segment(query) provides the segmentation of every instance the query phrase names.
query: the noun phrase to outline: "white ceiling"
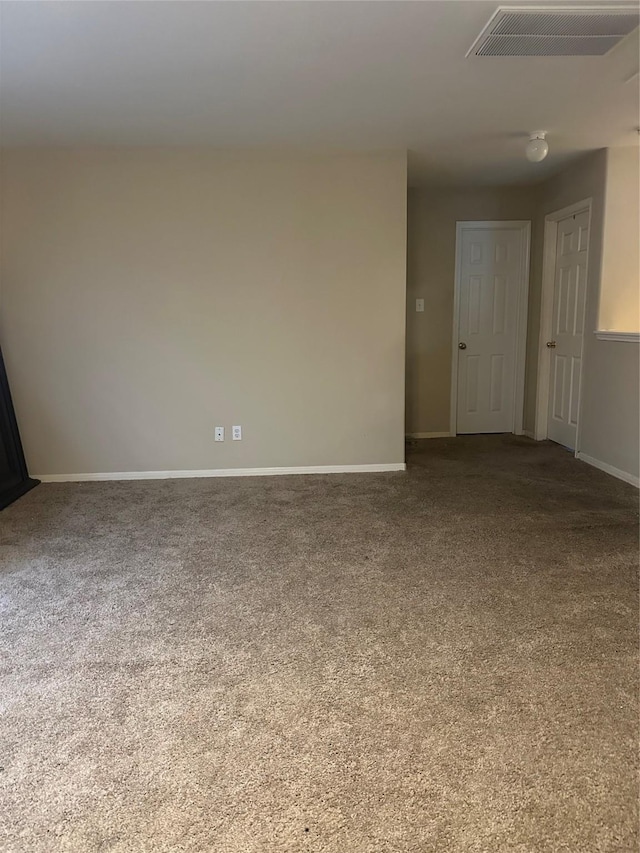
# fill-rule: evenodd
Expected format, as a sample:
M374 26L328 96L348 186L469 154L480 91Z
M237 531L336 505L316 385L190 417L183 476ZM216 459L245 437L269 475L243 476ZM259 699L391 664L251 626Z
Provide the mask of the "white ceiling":
M637 143L639 79L624 82L638 70L638 30L604 57L544 58L465 57L465 53L498 4L482 0L438 2L179 2L29 2L6 0L0 3L1 44L0 139L4 145L40 146L129 145L378 149L409 149L411 183L514 183L540 180L578 152L606 146ZM528 131L548 129L551 152L544 164L529 164L522 153Z

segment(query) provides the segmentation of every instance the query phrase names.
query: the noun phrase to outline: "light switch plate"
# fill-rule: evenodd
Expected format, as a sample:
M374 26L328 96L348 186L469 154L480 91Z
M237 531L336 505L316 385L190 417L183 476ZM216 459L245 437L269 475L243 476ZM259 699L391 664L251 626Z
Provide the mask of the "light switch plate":
M423 298L420 298L416 299L416 305L415 309L417 313L424 312L424 300Z

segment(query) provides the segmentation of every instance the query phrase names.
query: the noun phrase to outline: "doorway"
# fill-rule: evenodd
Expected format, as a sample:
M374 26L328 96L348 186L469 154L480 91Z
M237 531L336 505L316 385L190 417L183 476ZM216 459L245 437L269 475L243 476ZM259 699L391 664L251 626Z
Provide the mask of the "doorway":
M8 382L1 351L0 352L0 510L37 485L38 481L31 479L28 474L19 434Z
M450 434L523 432L524 384L531 225L529 221L491 221L487 222L458 222L456 233L456 260L452 362Z
M544 249L535 436L536 440L549 439L575 452L578 448L579 436L579 421L587 288L587 272L591 210L591 200L589 199L548 215L545 219Z

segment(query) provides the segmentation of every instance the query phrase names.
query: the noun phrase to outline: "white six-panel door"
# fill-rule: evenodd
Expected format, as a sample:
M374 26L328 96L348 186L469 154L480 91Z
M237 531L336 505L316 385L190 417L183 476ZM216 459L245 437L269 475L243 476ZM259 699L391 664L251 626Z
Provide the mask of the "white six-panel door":
M518 324L521 301L526 295L523 278L526 274L526 244L524 228L511 228L489 225L482 227L477 223L463 223L458 233L458 278L457 343L457 392L455 430L458 434L510 432L514 430L514 407L519 349Z
M546 344L551 349L548 420L548 438L571 449L576 449L576 444L580 391L580 381L585 314L587 257L588 251L589 211L584 211L558 222L552 317L552 337Z

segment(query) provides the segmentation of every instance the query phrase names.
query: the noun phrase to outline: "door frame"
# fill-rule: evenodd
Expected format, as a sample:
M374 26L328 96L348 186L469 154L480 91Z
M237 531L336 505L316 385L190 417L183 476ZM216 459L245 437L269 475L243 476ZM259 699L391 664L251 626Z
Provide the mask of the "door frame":
M464 231L483 230L512 230L522 232L523 248L520 273L520 284L517 302L516 339L515 358L515 378L512 419L512 433L519 435L523 434L525 372L530 260L531 234L531 220L509 220L507 221L456 221L456 245L454 294L451 383L450 414L450 432L453 437L457 434L457 409L459 316L462 260L462 235Z
M588 213L589 240L585 273L585 324L583 331L579 385L580 389L580 398L578 402L578 417L575 454L578 453L580 433L585 342L586 332L586 310L589 298L588 287L588 271L591 242L592 198L589 197L545 216L544 231L539 340L538 347L537 380L534 438L538 441L548 439L548 423L551 353L545 344L551 337L553 326L553 302L555 283L558 226L559 222L571 216L584 212Z

